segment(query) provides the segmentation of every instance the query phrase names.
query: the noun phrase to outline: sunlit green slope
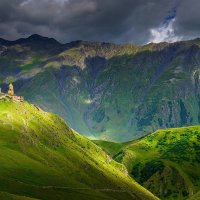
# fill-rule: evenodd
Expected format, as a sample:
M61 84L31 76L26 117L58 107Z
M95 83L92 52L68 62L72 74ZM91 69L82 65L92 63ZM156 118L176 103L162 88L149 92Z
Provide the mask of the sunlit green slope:
M35 199L27 197L23 196L13 195L15 194L10 194L6 192L0 192L0 199L3 200L38 200L34 198Z
M123 147L124 147L129 143L121 143L111 142L99 140L94 140L93 142L95 143L102 148L105 152L111 156L112 156L116 155L119 151L123 149Z
M0 192L0 199L24 199L33 198L46 200L73 199L89 200L102 199L155 199L157 198L130 178L127 174L126 168L122 165L114 161L96 145L87 139L81 136L69 128L64 121L54 114L44 112L39 108L26 102L13 102L6 98L0 99ZM17 196L26 196L22 198Z
M195 194L190 198L188 199L191 200L200 200L200 191Z
M200 126L195 126L191 127L177 128L171 129L159 130L141 139L130 142L121 144L111 143L101 141L95 142L99 145L107 152L117 161L124 164L127 167L129 174L141 184L162 199L186 199L196 193L200 188Z

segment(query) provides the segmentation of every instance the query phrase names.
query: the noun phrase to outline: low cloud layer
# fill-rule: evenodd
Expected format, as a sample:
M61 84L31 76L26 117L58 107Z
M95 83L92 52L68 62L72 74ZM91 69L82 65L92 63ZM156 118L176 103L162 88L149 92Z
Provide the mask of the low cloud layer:
M14 40L22 37L26 37L35 33L54 38L63 43L75 40L102 41L120 43L131 43L142 44L150 42L159 42L166 41L171 42L183 39L189 39L200 36L200 0L112 0L8 0L0 0L0 37L5 39Z

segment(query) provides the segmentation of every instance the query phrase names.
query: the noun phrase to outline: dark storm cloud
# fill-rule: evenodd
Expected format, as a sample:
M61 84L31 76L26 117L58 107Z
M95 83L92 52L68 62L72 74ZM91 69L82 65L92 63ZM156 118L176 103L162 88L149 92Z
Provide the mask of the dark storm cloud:
M200 34L199 23L199 14L200 2L197 0L141 0L0 0L0 37L8 39L16 39L23 36L28 36L35 33L55 38L62 42L66 42L79 39L84 40L119 42L125 42L144 43L150 41L158 41L172 37L175 39L180 38L189 38ZM172 35L167 31L162 32L168 34L165 38L156 35L166 27L160 27L163 20L167 18L168 14L168 11L172 10L176 6L176 17L172 24L167 28L173 31Z
M183 35L186 39L194 37L200 37L200 1L198 0L186 0L182 2L178 9L176 21L174 25L175 29L177 35Z

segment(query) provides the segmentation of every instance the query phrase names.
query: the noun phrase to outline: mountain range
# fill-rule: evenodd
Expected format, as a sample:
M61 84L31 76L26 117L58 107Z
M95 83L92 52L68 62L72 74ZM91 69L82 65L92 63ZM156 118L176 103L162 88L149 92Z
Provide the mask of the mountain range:
M7 83L12 82L17 93L24 96L29 101L38 105L43 109L57 114L66 120L70 127L82 134L92 139L97 139L122 142L141 137L160 128L165 128L178 127L190 125L197 125L200 121L200 84L199 80L200 66L200 39L170 43L149 44L141 46L130 44L117 44L94 42L76 41L65 44L61 44L54 39L44 37L37 35L33 35L28 38L22 39L15 41L0 40L0 86L4 92L7 90Z

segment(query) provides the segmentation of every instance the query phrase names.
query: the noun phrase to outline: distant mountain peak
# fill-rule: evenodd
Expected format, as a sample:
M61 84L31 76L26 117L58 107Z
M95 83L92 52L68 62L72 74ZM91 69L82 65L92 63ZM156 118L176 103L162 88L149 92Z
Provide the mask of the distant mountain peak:
M33 34L29 36L28 39L34 39L32 38L37 39L43 38L45 37L38 34Z
M53 38L46 37L38 34L34 34L32 35L31 35L27 38L24 39L29 40L53 40L57 42L59 42Z
M25 38L17 40L17 41L26 42L30 42L34 41L35 43L35 41L40 42L48 42L60 44L58 41L53 38L51 38L39 35L40 34L34 34L32 35L27 38Z
M26 38L21 38L14 41L11 41L0 38L0 45L11 45L22 44L33 43L31 42L36 43L46 43L54 45L60 45L60 43L56 40L53 38L45 37L38 34L34 34Z

